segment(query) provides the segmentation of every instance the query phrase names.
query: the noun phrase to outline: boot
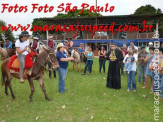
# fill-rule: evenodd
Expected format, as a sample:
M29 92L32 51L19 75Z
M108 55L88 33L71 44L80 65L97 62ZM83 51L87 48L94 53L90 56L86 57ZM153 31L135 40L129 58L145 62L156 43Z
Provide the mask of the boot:
M20 71L20 83L24 83L23 72L25 71L21 70Z

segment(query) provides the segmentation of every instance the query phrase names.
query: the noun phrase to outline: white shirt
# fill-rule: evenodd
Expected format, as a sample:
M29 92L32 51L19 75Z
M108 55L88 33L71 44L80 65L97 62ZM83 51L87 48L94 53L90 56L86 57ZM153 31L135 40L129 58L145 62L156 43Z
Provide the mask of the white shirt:
M19 47L21 52L25 47L29 46L29 40L23 41L25 42L20 42L20 40L18 39L15 44L15 47ZM27 55L28 53L29 52L25 51L21 54L23 55ZM17 53L16 51L16 55L20 55Z
M136 59L135 60L133 63L131 70L132 71L136 71L136 62L134 62L137 61L138 57L138 56L139 55L135 54L132 56ZM128 54L127 54L124 59L123 62L124 64L127 57L128 59Z

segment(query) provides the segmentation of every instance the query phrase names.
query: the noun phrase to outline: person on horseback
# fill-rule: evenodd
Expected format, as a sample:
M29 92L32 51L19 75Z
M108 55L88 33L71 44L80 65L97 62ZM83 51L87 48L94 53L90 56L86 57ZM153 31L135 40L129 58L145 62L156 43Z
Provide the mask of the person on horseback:
M3 44L3 48L7 50L12 48L12 42L8 39L5 40L7 41Z
M55 52L57 45L57 43L53 40L53 36L49 36L48 38L47 45L53 52Z
M72 52L73 43L72 38L68 37L70 38L66 38L68 42L68 46L69 52Z
M39 53L39 46L40 48L39 38L37 37L33 37L33 42L31 44L31 48L38 53Z
M20 73L20 82L23 83L24 82L23 73L24 75L25 60L26 55L30 52L31 52L30 48L28 47L29 45L29 40L28 39L30 35L29 34L27 31L25 31L21 32L21 33L18 40L17 40L15 44L16 50L16 54L18 58L18 60L19 60L21 65L20 68L19 75Z

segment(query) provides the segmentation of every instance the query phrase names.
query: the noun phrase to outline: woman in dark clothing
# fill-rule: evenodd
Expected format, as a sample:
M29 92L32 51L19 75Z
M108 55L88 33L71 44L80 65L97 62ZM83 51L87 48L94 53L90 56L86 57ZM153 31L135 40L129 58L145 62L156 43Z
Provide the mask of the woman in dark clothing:
M101 74L101 70L103 66L103 71L105 74L105 60L106 52L104 46L101 46L101 47L98 53L99 57L99 71Z

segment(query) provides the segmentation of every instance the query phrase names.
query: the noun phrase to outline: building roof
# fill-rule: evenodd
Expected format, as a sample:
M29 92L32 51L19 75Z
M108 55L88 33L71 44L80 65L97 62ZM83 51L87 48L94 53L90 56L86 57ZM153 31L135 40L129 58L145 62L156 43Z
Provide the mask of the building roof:
M135 23L135 25L142 24L142 22L146 20L149 21L153 21L154 23L159 22L159 20L162 16L163 18L163 14L158 14L156 15L122 15L106 16L98 16L97 19L97 24L100 25L112 25L112 22L115 22L116 25L121 25L130 24L134 25ZM75 17L77 18L71 17L73 18L35 18L46 22L49 24L64 25L77 25L77 22L80 22L79 26L80 25L95 25L96 21L96 17Z

